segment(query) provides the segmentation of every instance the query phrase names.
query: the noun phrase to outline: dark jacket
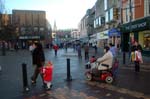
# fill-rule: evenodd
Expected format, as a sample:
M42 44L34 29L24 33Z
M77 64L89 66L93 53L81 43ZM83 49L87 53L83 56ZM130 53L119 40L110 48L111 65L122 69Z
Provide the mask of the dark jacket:
M142 53L143 50L140 44L139 43L136 47L135 45L131 47L131 50L132 52L136 50L140 50Z
M35 48L32 54L32 57L33 65L37 65L39 67L43 66L45 61L45 57L42 47L42 45L37 45L37 48Z

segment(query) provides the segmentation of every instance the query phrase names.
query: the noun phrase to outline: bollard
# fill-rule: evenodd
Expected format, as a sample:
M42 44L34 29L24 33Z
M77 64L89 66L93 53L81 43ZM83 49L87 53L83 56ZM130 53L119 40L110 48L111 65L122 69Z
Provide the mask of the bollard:
M127 53L123 52L123 63L125 66L126 62L126 54Z
M22 69L23 79L23 86L24 92L30 91L29 90L28 84L27 73L27 66L24 62L22 65Z
M70 71L70 60L71 59L67 58L67 79L65 80L69 81L73 80L72 79Z
M0 73L2 71L2 67L0 65Z

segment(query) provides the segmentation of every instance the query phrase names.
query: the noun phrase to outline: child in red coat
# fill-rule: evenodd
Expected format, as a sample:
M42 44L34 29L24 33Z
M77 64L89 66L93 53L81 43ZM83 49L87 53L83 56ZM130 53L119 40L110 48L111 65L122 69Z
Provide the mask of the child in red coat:
M46 84L47 89L50 89L52 86L51 82L52 80L53 68L53 64L50 62L46 63L46 65L47 66L43 67L42 71L44 83Z
M94 57L93 55L90 59L90 63L92 63L96 61L95 55Z

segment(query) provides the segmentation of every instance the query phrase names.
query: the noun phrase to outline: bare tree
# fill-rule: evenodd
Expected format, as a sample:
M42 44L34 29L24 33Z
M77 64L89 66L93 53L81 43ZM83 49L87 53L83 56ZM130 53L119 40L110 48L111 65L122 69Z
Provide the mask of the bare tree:
M4 0L0 0L0 29L1 31L2 21L2 15L4 12L5 7L4 2Z

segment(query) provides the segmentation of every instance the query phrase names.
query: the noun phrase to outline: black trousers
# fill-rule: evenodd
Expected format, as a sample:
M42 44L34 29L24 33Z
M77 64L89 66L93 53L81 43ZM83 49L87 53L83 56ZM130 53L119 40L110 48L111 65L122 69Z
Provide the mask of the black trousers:
M135 72L139 72L140 70L140 65L139 61L136 61L134 62L135 66Z
M33 76L32 75L31 79L36 82L36 80L39 74L40 74L40 75L42 79L44 85L43 76L40 72L40 68L42 67L37 67L36 65Z
M88 59L89 59L89 52L85 52L85 60Z
M57 56L57 50L55 50L55 56Z

